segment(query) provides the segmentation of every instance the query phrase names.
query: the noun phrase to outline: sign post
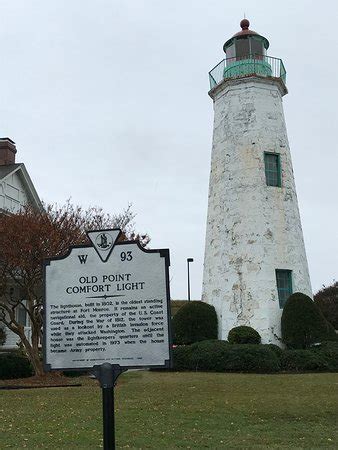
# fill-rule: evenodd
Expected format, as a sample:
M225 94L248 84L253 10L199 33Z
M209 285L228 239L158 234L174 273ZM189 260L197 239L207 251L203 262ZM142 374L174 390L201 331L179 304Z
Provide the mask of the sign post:
M109 363L104 363L99 366L94 366L93 372L95 376L99 381L102 389L103 418L103 425L104 447L105 450L115 450L115 428L114 405L114 386L118 377L123 371L119 365L112 365Z
M171 357L169 271L169 249L146 250L136 241L118 241L121 231L117 229L87 232L92 245L71 247L67 255L46 260L44 268L45 289L44 318L44 370L91 370L100 383L102 389L103 411L104 448L108 450L115 449L114 420L114 385L118 376L124 371L131 368L171 368Z

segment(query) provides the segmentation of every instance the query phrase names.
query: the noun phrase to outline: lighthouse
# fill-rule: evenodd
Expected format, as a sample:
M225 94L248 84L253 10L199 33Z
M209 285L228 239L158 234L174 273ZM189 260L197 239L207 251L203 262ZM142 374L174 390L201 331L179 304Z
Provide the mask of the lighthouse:
M218 316L220 339L226 339L231 328L242 325L251 326L261 334L263 343L279 343L281 334L280 322L284 304L292 292L302 292L312 297L311 286L300 218L291 158L287 135L282 99L287 93L285 68L281 59L266 55L270 44L265 37L249 29L250 23L246 18L240 22L241 30L224 43L223 49L227 57L209 72L210 86L209 94L213 101L214 117L203 279L202 300L214 306Z

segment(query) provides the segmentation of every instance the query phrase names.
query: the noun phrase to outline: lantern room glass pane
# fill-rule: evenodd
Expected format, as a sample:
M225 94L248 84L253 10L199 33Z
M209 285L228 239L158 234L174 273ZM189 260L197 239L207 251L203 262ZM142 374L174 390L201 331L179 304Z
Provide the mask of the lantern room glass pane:
M235 49L235 43L233 42L226 50L226 55L227 59L230 58L234 58L236 56Z
M247 58L250 52L249 44L249 40L246 36L246 38L237 39L236 42L236 58L238 59L242 59Z
M255 37L251 37L250 41L251 47L251 55L263 55L264 53L264 49L262 40Z

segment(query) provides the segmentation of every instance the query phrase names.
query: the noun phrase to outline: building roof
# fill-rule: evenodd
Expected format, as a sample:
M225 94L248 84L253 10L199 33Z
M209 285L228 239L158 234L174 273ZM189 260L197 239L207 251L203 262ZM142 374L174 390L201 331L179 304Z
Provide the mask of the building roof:
M39 209L43 208L41 201L37 193L30 177L23 163L17 163L13 164L4 165L0 166L0 183L6 178L15 172L16 172L24 184L27 191L28 196L32 202L34 206Z
M16 164L2 165L0 167L0 180L4 178L11 173L17 169L21 164L22 163L14 163Z

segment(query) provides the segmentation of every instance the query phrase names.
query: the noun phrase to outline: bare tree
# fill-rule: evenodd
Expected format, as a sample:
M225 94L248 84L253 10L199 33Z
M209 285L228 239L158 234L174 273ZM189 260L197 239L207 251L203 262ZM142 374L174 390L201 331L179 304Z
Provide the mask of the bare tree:
M43 323L42 306L42 263L44 259L65 254L70 246L88 243L88 239L85 232L90 230L119 227L122 231L121 240L129 239L133 240L138 239L144 247L150 240L146 234L142 235L137 234L134 229L134 215L130 205L121 213L116 215L105 214L101 208L93 207L86 209L72 205L69 200L64 206L46 205L42 211L37 211L28 205L15 214L6 214L0 215L0 321L10 330L18 336L37 375L43 375L43 368L39 354L40 344L42 340L42 327ZM23 308L30 320L31 332L31 340L26 337L24 327L19 321L17 312L18 308Z
M314 301L322 312L325 318L333 325L336 330L338 330L338 282L334 280L331 285L327 286L323 285L322 289L317 292L314 296Z

